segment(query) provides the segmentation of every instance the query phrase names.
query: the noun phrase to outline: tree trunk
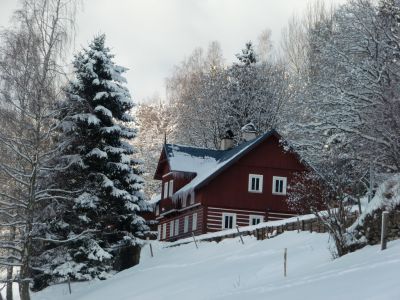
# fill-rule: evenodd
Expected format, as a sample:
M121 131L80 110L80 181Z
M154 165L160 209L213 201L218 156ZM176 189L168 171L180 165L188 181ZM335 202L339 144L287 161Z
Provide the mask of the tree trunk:
M13 300L13 293L12 289L13 281L12 282L13 276L13 266L8 266L7 269L7 280L8 280L6 288L6 300ZM10 229L10 241L14 241L15 239L15 228L13 225Z
M22 258L22 265L20 271L20 280L19 284L20 300L30 300L30 293L29 289L30 277L30 264L31 256L32 238L31 236L33 224L33 216L35 205L35 196L37 180L38 155L36 152L35 157L32 166L32 175L30 180L29 195L29 199L26 211L25 241L24 246ZM37 133L36 137L38 137L40 132L40 124L38 121ZM36 149L39 149L39 139L37 138Z
M20 270L20 274L19 279L20 277L19 287L20 299L23 300L30 300L29 282L30 276L30 269L29 265L30 259L30 246L31 240L29 236L28 235L24 248L24 253L22 259L22 264Z
M29 283L28 281L24 281L19 283L19 287L20 299L23 300L30 300Z
M6 300L13 300L13 294L12 289L13 281L12 283L13 271L13 266L8 266L7 269L7 279L8 281L6 287ZM1 300L1 297L0 299Z

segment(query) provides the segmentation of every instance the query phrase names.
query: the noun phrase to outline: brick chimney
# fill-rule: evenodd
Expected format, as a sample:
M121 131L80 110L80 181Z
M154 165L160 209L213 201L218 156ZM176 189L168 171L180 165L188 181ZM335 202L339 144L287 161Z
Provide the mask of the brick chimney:
M227 130L223 136L221 137L220 146L220 150L228 150L234 147L234 142L233 137L234 135L232 131L231 130Z

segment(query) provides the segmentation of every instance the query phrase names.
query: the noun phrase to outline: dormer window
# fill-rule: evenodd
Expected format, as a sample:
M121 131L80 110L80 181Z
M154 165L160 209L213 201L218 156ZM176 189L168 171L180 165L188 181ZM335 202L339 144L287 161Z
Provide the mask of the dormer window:
M164 183L164 188L163 195L164 199L168 197L168 181Z
M173 194L173 182L174 184L173 180L170 180L169 182L169 186L168 191L169 191L168 195L171 197Z
M156 204L155 211L156 216L160 215L159 214L159 204Z

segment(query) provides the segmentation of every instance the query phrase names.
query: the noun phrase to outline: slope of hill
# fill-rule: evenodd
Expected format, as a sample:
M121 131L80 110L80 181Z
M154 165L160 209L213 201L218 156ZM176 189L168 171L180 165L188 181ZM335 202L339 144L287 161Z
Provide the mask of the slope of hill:
M166 244L154 242L153 247L155 257L151 258L147 247L143 249L141 263L137 266L122 272L106 281L72 284L72 294L68 295L67 285L54 286L33 295L34 300L48 300L52 299L67 300L120 300L195 299L277 299L282 300L305 299L311 300L330 299L368 299L385 300L400 299L400 240L390 242L386 251L380 251L379 246L369 246L338 259L333 260L329 250L329 238L327 234L287 232L274 238L258 242L252 237L244 237L245 245L240 244L239 239L226 239L219 243L202 242L197 250L193 244L170 248L163 248ZM283 277L283 256L284 248L288 248L288 277Z

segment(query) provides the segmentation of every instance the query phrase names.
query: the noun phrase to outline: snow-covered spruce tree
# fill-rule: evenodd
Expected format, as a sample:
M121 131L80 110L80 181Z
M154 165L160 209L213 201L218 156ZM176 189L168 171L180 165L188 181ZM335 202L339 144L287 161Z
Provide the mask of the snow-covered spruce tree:
M146 206L142 189L143 182L138 161L131 157L135 152L133 147L127 142L136 136L135 129L127 127L125 123L133 121L129 113L134 104L127 89L124 85L125 79L122 75L127 69L113 64L113 56L105 45L105 35L95 38L89 46L76 56L74 66L76 79L70 82L66 99L62 106L64 112L60 121L63 131L60 138L60 147L63 151L59 162L67 167L56 176L55 184L79 193L72 203L67 201L55 211L44 230L47 237L48 247L37 259L37 264L41 271L36 277L35 288L39 289L53 282L65 280L68 275L72 280L89 280L94 278L105 279L110 272L121 270L138 262L143 237L148 228L143 218L138 215L139 211Z
M247 44L246 42L245 48L241 51L242 53L236 55L237 59L243 64L247 66L253 63L255 63L257 62L256 55L253 45L251 41L250 40Z

